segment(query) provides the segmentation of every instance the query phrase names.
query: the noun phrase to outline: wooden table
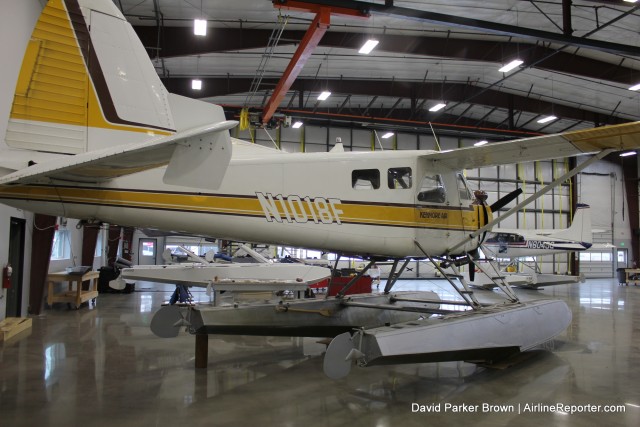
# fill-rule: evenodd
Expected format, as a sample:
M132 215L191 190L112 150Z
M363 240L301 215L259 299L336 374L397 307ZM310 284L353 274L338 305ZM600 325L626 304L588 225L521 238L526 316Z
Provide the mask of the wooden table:
M95 300L98 296L97 283L96 279L100 276L98 271L90 271L82 275L78 274L70 274L64 271L63 272L49 273L47 277L48 285L48 295L47 302L49 306L56 302L67 302L69 305L74 304L77 310L82 303L92 300L95 306ZM68 291L57 294L54 294L54 282L68 282ZM87 291L82 290L82 283L85 281L90 281L89 288ZM74 291L73 287L74 282L76 287Z

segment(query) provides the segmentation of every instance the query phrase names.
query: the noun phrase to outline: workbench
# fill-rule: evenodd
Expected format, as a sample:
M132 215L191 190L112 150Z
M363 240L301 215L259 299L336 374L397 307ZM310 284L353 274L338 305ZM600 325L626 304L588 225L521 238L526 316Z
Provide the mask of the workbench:
M72 303L77 310L83 302L91 301L95 304L99 294L97 288L97 279L100 273L96 271L90 271L84 274L71 274L64 271L60 272L52 273L47 274L48 292L47 302L49 306L57 302L67 302L70 307ZM54 294L54 282L68 282L68 288L66 292ZM90 281L88 290L82 290L82 284L85 281ZM73 287L75 283L75 291Z

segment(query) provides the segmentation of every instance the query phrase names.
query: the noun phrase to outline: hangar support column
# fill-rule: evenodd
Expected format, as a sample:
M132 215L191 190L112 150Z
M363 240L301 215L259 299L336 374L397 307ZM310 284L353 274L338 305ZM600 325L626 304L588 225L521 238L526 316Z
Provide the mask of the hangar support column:
M44 290L46 283L55 231L57 217L53 216L37 214L34 216L32 240L30 284L29 295L29 304L28 313L35 315L39 315L42 309L44 298Z
M638 171L638 160L635 158L631 158L625 161L626 157L622 157L623 180L625 195L627 198L629 214L629 221L631 229L631 241L632 251L628 266L633 266L633 263L640 264L640 221L638 187L639 182Z

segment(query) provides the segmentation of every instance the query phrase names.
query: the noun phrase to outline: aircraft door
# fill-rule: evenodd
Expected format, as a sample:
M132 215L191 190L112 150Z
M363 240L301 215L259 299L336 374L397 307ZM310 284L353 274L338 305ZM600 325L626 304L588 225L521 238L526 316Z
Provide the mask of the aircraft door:
M463 174L459 173L458 172L456 181L457 181L458 194L459 198L460 206L470 205L473 201L473 197L471 192L465 179L464 178Z
M449 214L447 192L445 186L445 182L440 174L434 174L426 172L418 182L417 191L415 194L416 218L417 225L416 234L416 239L425 250L430 253L441 253L446 249L447 245Z

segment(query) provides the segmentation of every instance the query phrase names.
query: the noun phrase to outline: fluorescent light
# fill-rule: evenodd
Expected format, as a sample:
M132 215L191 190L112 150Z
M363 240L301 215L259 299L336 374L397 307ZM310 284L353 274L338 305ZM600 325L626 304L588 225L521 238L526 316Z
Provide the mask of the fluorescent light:
M296 121L292 126L292 128L296 128L294 129L300 128L303 124L304 123L300 121Z
M386 139L391 137L395 134L392 132L388 132L383 135L382 136L383 139Z
M318 97L317 99L320 100L326 100L331 94L331 92L327 91L323 91Z
M625 157L634 155L638 154L634 151L631 151L627 152L620 154L620 157Z
M365 42L361 48L360 47L359 53L364 54L368 54L378 45L379 41L374 39L370 39Z
M194 34L200 36L206 36L207 30L207 21L202 19L195 19L194 22Z
M434 112L438 111L445 107L447 105L443 103L439 103L433 106L434 107L429 108L429 111Z
M521 65L525 61L523 61L519 59L515 59L498 70L500 72L508 72Z
M479 141L475 143L474 142L474 146L481 146L486 144L489 142L486 140L481 140L483 141Z
M628 90L635 91L640 90L640 83L638 84L637 84L628 88Z
M554 120L557 120L557 117L552 115L542 118L536 122L542 124L547 123Z
M201 90L202 88L202 80L198 79L193 79L192 82L192 89L197 90Z
M622 0L625 2L631 3L635 3L639 0Z

